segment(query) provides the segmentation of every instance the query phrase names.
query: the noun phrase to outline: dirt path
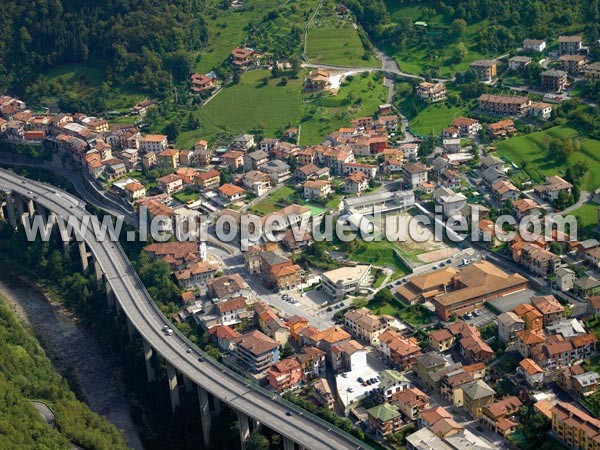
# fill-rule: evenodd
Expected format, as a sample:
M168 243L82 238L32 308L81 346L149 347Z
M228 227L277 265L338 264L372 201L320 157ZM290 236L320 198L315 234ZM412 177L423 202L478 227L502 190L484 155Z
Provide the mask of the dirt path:
M71 313L60 305L50 303L41 291L25 282L12 276L10 270L0 262L0 292L5 296L20 318L32 327L57 371L64 375L68 373L74 377L80 389L81 400L85 401L92 410L100 414L117 427L123 431L128 445L135 450L144 450L138 435L138 430L130 416L130 408L121 385L119 370L109 353L100 344L92 332L78 323Z

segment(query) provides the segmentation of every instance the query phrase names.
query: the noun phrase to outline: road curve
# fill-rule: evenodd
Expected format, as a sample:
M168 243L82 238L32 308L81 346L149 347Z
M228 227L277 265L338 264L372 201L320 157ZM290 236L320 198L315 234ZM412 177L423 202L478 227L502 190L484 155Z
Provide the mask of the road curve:
M174 335L166 337L160 329L169 322L153 302L119 244L108 241L97 241L90 223L85 236L85 242L104 273L107 281L111 286L125 314L146 342L168 362L192 381L234 408L255 419L305 448L317 450L371 449L368 445L316 417L294 407L276 395L257 386L213 360L198 361L198 354L204 353L176 330ZM0 188L8 190L33 200L59 216L73 215L78 217L91 216L81 205L81 200L52 186L21 177L0 168ZM295 410L292 416L285 415L288 410ZM191 355L185 351L189 348L195 349Z

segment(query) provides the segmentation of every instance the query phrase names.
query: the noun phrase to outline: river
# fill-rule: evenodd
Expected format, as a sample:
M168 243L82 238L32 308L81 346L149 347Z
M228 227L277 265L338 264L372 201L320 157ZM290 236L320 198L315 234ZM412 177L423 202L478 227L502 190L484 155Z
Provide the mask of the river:
M36 287L15 276L7 265L0 263L0 292L7 298L19 317L31 326L51 360L56 370L63 375L68 374L75 379L79 389L78 395L93 411L103 416L123 432L128 446L135 450L143 450L138 430L130 415L131 407L127 400L121 383L119 367L109 353L100 343L91 330L79 324L72 314L61 305L51 301Z

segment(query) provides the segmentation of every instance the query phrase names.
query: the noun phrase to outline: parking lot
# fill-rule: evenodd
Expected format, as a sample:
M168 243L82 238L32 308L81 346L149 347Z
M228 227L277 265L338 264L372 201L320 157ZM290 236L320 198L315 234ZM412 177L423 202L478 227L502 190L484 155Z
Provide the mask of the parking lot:
M377 389L380 381L378 377L380 372L389 368L380 360L371 356L372 352L367 355L367 364L352 371L343 373L336 376L336 382L339 398L345 407L361 399L371 391ZM361 377L362 381L375 379L375 382L365 386L357 380Z
M488 309L483 307L479 309L478 308L477 313L473 314L472 318L467 317L465 321L473 325L478 328L483 326L495 320L496 319L496 315Z

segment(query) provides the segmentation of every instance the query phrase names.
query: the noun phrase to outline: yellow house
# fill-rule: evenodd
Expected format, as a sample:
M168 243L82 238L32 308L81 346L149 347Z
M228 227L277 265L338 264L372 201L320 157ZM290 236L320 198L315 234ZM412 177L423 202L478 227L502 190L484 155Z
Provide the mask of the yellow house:
M166 149L158 154L158 160L161 167L170 169L175 170L178 168L179 162L179 151L175 149Z
M482 418L483 412L483 408L492 404L494 400L495 392L489 385L482 380L477 380L466 384L461 387L464 399L464 406L471 416L478 420Z

